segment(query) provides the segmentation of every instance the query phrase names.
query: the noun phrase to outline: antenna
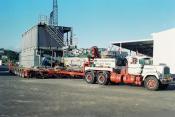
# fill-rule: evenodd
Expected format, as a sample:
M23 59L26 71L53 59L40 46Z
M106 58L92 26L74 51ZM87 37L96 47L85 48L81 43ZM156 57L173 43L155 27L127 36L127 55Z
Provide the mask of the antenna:
M58 5L57 0L53 0L53 10L50 14L50 19L49 24L54 26L58 26Z

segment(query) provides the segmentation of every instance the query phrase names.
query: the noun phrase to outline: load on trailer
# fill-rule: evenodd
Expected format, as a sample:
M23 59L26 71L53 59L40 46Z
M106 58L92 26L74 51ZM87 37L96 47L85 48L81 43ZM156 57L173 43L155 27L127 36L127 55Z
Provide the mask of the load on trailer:
M44 57L43 61L40 62L43 63L38 66L28 67L21 66L19 63L19 65L11 63L9 65L9 71L14 74L18 75L25 78L54 78L67 76L76 77L84 77L84 65L87 61L88 63L88 56L90 56L90 54L89 49L83 49L86 51L88 50L88 52L87 52L78 53L80 54L75 56L72 54L66 54L69 53L67 52L72 53L72 51L79 50L75 48L73 49L66 48L68 49L62 50L64 54L63 55L59 60L54 60L52 55L49 57ZM51 59L53 60L50 60Z

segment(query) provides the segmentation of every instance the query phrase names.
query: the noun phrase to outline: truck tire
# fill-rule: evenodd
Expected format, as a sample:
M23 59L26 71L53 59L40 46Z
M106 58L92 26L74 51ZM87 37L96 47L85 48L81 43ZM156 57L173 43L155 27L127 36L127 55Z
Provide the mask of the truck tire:
M155 76L150 76L146 78L144 82L145 89L146 88L149 90L155 91L159 89L160 84L158 80Z
M110 75L106 72L100 72L99 74L98 72L97 79L98 84L103 85L108 85L110 81L109 76Z
M96 79L93 71L89 71L85 73L85 81L89 84L95 84L96 83Z

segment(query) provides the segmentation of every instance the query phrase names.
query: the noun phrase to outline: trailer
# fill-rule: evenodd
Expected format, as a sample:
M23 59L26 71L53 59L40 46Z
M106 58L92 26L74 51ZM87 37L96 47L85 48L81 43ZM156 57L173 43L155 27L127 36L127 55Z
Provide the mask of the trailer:
M53 78L61 78L66 76L75 77L84 77L84 72L82 71L73 71L61 69L49 68L39 67L41 68L26 68L15 66L14 67L11 63L9 66L9 72L15 75L19 76L23 78L38 78L42 79Z
M54 78L71 77L79 77L83 78L84 76L84 66L88 61L88 57L76 57L78 56L73 57L69 57L66 53L65 51L69 51L71 53L72 50L66 49L65 50L61 50L64 51L61 53L64 53L60 60L55 61L43 60L48 62L46 63L49 63L49 65L45 64L42 64L38 66L30 67L24 67L19 64L19 65L13 63L9 63L9 72L13 74L17 75L24 78L43 78L41 79L50 78ZM51 58L53 58L52 56ZM30 63L32 63L31 61Z

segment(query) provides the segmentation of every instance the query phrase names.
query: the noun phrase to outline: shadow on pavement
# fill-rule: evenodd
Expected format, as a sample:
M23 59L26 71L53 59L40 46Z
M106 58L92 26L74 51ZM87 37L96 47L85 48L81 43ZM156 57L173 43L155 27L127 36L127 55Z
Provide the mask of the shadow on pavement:
M0 76L12 76L12 74L11 74L7 71L0 71Z
M4 65L3 65L1 66L0 67L0 72L3 71L8 71L8 66Z
M118 86L123 87L121 86L127 87L125 86L131 87L135 87L140 88L138 87L143 88L145 89L144 86L140 86L132 85L127 84L129 85L122 83L118 84L112 83L110 83L110 86L113 87ZM167 89L161 89L157 91L175 91L175 84L170 84Z
M8 71L8 67L6 66L0 66L0 76L11 76L11 75Z
M168 88L163 91L175 91L175 84L171 84Z

